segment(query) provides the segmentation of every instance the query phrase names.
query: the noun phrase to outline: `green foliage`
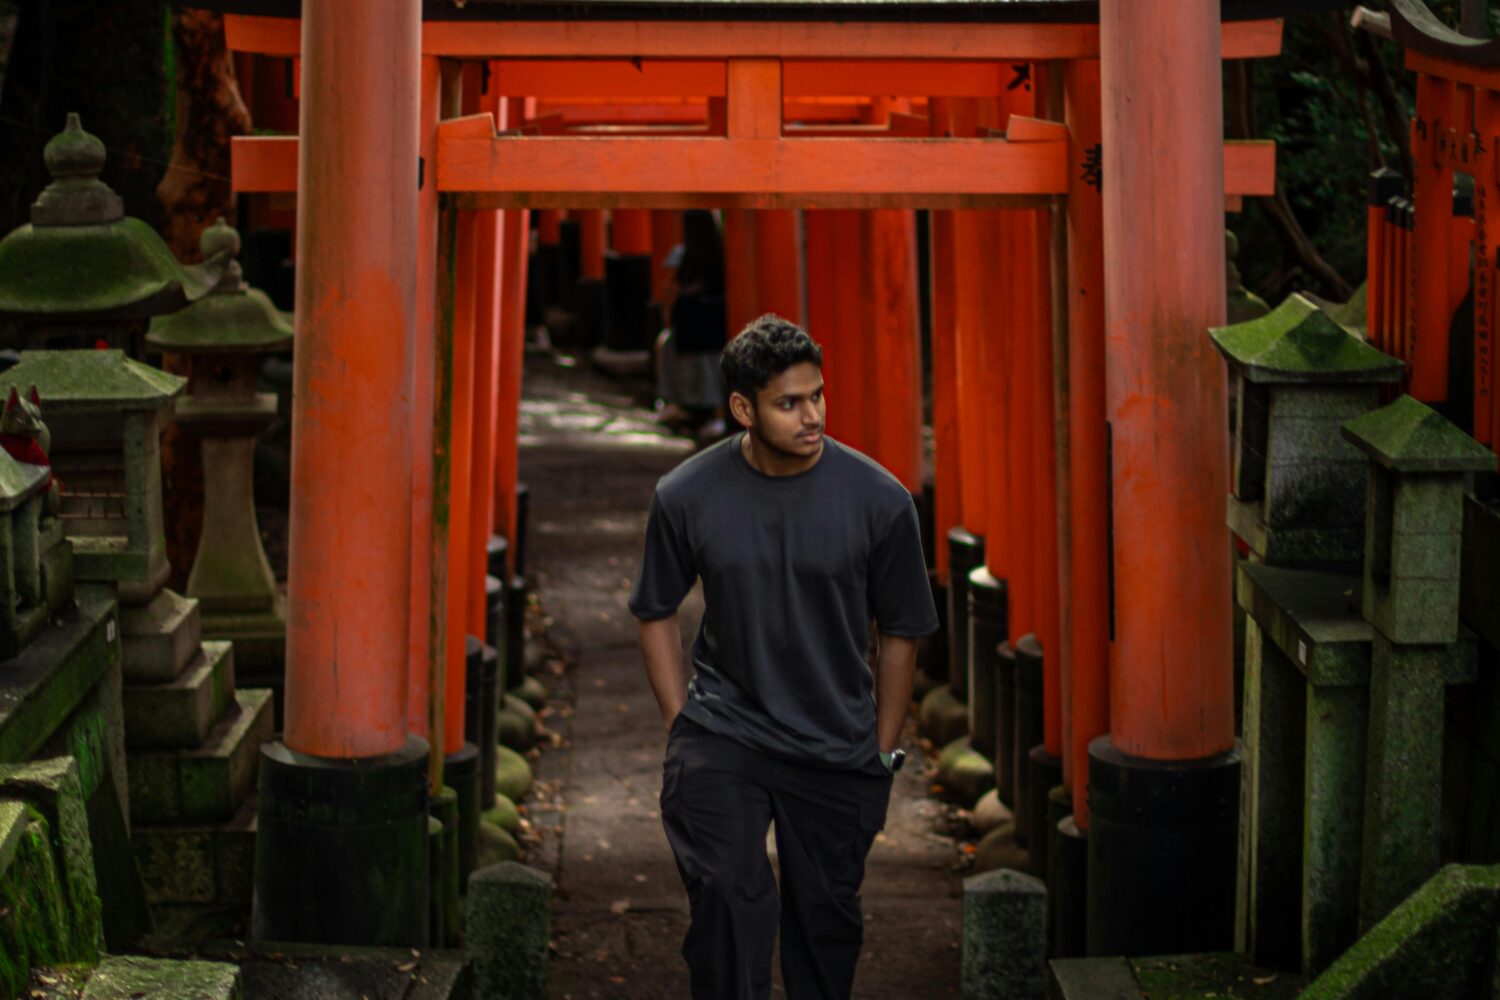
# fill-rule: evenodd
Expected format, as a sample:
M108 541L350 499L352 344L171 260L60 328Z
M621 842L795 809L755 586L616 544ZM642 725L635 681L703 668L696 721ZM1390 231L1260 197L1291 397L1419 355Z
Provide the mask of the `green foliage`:
M1347 52L1359 54L1348 25L1349 12L1288 19L1282 56L1251 64L1253 113L1259 137L1278 142L1277 177L1292 210L1321 256L1353 287L1364 280L1366 236L1366 184L1369 172L1384 164L1400 170L1400 155L1384 124L1377 96L1338 59L1331 33L1341 32L1352 40ZM1258 199L1250 199L1243 215L1229 219L1243 246L1238 261L1246 286L1273 303L1303 288L1330 297L1334 292L1300 265ZM1395 45L1384 41L1376 47L1408 115L1414 96Z

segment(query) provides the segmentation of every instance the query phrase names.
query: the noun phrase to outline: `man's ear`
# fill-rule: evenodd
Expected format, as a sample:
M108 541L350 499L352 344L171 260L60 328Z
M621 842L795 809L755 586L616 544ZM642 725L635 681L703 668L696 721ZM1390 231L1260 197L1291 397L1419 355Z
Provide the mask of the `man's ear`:
M734 419L743 427L748 428L752 426L754 421L754 405L750 399L742 393L735 391L730 394L729 401L730 412Z

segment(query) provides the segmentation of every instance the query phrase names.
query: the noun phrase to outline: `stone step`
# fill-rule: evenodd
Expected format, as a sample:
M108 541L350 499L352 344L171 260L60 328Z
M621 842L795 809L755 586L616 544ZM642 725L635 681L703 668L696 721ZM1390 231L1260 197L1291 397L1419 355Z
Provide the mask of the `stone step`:
M234 695L236 674L233 643L225 641L204 641L197 655L175 679L161 684L125 683L122 691L125 727L125 741L127 749L188 749L200 746L225 711Z
M126 680L154 683L172 681L196 655L201 639L201 620L197 601L163 587L147 604L121 607L121 620L123 673Z
M159 825L220 822L232 818L254 787L260 745L271 738L273 730L272 695L265 689L241 689L201 746L190 750L141 750L126 755L132 823Z
M132 832L132 840L147 899L153 907L189 904L238 907L249 904L252 895L256 825L256 797L248 796L228 823L174 826L137 826Z
M137 957L112 956L106 958L93 972L83 992L83 1000L127 1000L131 998L151 997L170 1000L237 1000L241 995L241 979L239 967L230 963Z

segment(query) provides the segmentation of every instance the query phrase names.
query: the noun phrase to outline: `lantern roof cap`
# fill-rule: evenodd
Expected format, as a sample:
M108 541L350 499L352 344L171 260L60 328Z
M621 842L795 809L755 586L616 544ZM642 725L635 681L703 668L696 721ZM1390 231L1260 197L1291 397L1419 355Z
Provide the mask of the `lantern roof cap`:
M1451 473L1490 471L1496 470L1497 456L1436 411L1408 395L1403 395L1385 407L1366 413L1343 424L1342 435L1383 467L1402 473L1420 472Z
M48 467L21 462L4 450L0 448L0 512L7 512L16 508L29 497L43 489L47 482L49 474Z
M56 322L68 320L95 321L139 319L174 311L206 294L218 281L231 255L221 252L194 266L183 267L157 233L141 220L125 215L120 198L98 176L106 157L102 141L82 129L77 113L69 113L65 129L46 144L43 158L53 178L31 207L31 223L19 227L0 240L0 316Z
M1382 352L1333 319L1311 299L1294 293L1268 314L1246 322L1208 330L1215 346L1247 381L1274 384L1303 383L1376 383L1400 381L1404 368L1402 362Z
M127 358L122 350L104 350L24 351L18 364L0 374L0 394L15 386L25 392L30 386L36 385L45 412L71 413L101 411L155 410L167 407L186 385L186 379Z
M286 315L277 310L264 293L244 283L239 263L232 258L240 249L240 236L222 217L202 234L200 245L206 259L227 251L231 257L219 282L210 293L180 311L153 319L147 338L148 342L165 350L180 353L241 353L276 350L285 347L293 338L293 329Z

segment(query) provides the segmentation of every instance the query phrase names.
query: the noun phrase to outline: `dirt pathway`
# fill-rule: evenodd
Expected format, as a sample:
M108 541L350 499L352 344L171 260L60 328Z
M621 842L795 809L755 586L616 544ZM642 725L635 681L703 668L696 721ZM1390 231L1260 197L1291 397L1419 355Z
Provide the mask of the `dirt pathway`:
M625 599L637 565L651 490L659 477L692 453L688 442L661 434L617 384L579 369L561 369L547 358L529 357L522 420L522 478L530 485L532 509L528 562L550 626L548 636L575 667L561 686L557 715L569 739L564 749L544 755L539 778L558 782L563 808L561 847L548 851L557 879L550 981L553 998L663 1000L688 996L687 975L678 951L688 920L686 899L661 827L657 801L665 734L642 672ZM899 776L886 828L872 853L865 885L866 943L855 993L862 1000L957 997L961 897L951 841L935 832L941 809L926 793L919 767ZM702 610L696 590L681 613L688 639Z

